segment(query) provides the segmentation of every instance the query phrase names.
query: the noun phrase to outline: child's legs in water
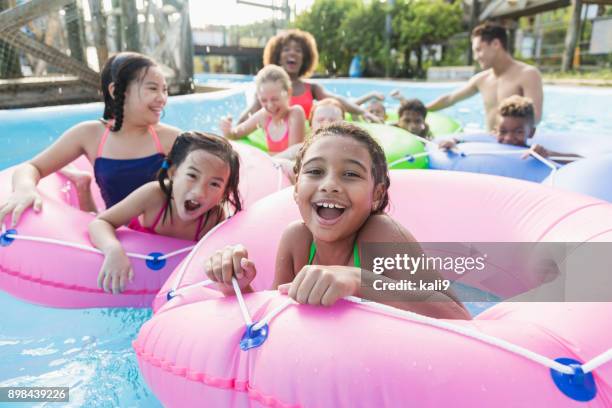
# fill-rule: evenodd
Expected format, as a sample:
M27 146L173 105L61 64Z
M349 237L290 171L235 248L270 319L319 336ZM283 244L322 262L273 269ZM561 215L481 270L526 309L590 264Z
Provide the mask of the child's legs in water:
M74 186L76 190L79 203L79 209L86 212L92 212L96 213L97 209L91 191L91 186L92 176L89 172L82 170L71 164L69 164L57 172L67 178Z

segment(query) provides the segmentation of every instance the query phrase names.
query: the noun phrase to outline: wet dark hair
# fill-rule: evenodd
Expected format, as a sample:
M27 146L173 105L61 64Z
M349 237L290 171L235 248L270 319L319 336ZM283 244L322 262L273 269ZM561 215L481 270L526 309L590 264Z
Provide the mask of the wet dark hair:
M499 114L503 117L523 118L532 126L534 126L535 120L535 116L533 100L527 97L523 97L518 95L514 95L505 99L500 103L499 110Z
M505 50L508 50L508 35L506 29L501 25L489 22L485 22L477 26L472 30L471 37L480 37L482 41L486 42L490 44L493 40L498 39L500 43Z
M425 119L427 115L427 109L423 103L423 102L418 99L409 99L403 101L400 106L398 110L398 118L401 118L402 114L407 111L413 111L419 113Z
M125 92L130 82L137 79L143 69L145 75L149 68L157 65L153 60L143 55L132 52L121 52L109 58L104 65L101 72L101 85L105 107L104 108L103 118L106 120L114 119L114 124L111 130L114 132L121 130L123 119L123 113L125 97ZM109 86L112 82L115 85L114 94L110 95Z
M389 199L388 190L390 185L390 181L387 163L385 154L382 148L366 130L360 127L347 122L339 121L321 127L310 137L304 142L296 157L294 172L298 176L301 169L304 155L310 146L317 140L323 137L330 136L340 136L349 137L361 143L369 152L372 162L372 175L376 186L382 183L384 191L379 204L376 210L372 211L372 214L382 214L389 204Z
M234 214L242 210L242 206L238 188L239 182L239 174L240 166L238 153L234 150L232 146L225 138L209 133L193 131L187 131L179 135L175 141L166 159L166 166L162 166L157 177L160 187L166 196L166 208L163 215L162 221L165 221L168 214L172 217L172 181L169 179L168 170L174 166L176 168L182 164L191 151L204 150L218 157L229 165L230 172L222 201L219 206L210 209L209 212L216 208L220 218L222 209L225 203L229 203L234 209Z
M297 29L292 29L278 34L270 39L265 46L263 56L263 61L264 65L273 64L280 65L280 55L283 47L291 41L295 41L301 46L303 53L303 58L302 65L298 73L298 77L310 77L316 68L318 63L318 52L315 38L310 33Z

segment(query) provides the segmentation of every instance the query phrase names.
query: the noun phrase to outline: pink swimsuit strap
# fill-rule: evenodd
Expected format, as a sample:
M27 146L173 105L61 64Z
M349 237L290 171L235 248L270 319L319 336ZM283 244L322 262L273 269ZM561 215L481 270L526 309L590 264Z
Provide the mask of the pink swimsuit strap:
M105 144L110 133L111 128L111 124L109 122L106 126L104 133L100 141L97 151L97 157L101 157L102 155L103 148ZM152 136L158 152L163 155L165 154L158 136L153 126L149 126L148 131Z
M198 241L198 239L203 227L208 219L210 212L210 210L206 212L206 213L199 217L197 226L194 238L193 241ZM169 204L165 204L164 206L158 214L153 224L150 228L153 232L160 221L163 214L166 210Z

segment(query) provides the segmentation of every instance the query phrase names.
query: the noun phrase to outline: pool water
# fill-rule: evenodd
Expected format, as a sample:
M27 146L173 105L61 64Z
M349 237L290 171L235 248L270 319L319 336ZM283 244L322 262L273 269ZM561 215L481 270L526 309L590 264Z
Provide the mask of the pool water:
M131 343L143 323L151 317L151 311L140 309L108 309L66 310L46 308L25 303L0 291L0 387L13 386L70 386L70 403L39 404L38 406L137 407L156 407L161 405L144 383L140 375ZM92 104L4 111L0 111L0 170L30 158L50 144L65 130L83 120L95 120L102 113L102 104ZM599 133L604 137L612 137L612 122L609 116L610 91L590 88L566 88L546 87L545 92L545 115L541 127L551 130ZM170 99L163 121L183 129L195 129L217 132L219 116L230 113L235 119L246 106L245 92L252 91L252 85L247 83L222 92L175 97ZM324 85L332 92L353 97L375 89L387 93L398 87L408 97L417 97L427 101L453 88L456 84L435 85L403 82L363 80L323 80ZM468 127L482 127L482 106L478 96L465 100L447 112ZM474 316L494 304L496 299L489 302L473 302L466 305ZM469 298L471 289L458 287L457 291Z
M152 316L151 309L131 309L125 308L68 310L47 308L23 302L4 293L0 294L0 387L19 386L70 386L70 403L58 403L22 404L18 406L105 407L162 407L144 383L140 375L136 358L130 343L137 335L141 325ZM17 405L0 403L0 407Z

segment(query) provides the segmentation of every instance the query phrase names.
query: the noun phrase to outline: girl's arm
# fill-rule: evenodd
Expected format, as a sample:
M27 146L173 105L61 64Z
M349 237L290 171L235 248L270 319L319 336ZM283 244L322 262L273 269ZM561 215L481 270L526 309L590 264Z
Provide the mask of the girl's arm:
M373 91L372 91L354 100L357 105L361 105L371 100L372 99L376 99L380 101L382 101L386 98L384 96L381 92Z
M146 213L148 208L153 208L155 204L160 205L163 198L163 194L156 182L150 182L134 191L123 200L98 215L89 225L89 233L92 244L102 251L105 257L98 276L98 286L107 292L118 293L124 290L128 281L132 281L134 275L131 263L116 235L116 229L142 214Z
M306 228L302 222L296 221L288 226L284 231L281 238L277 252L275 264L275 273L272 288L276 289L281 285L289 283L293 281L296 275L294 264L295 252L307 247L311 238L309 238ZM307 252L306 254L306 261L307 259Z
M99 130L100 123L91 121L76 125L67 131L54 143L30 161L19 166L13 174L12 181L13 193L0 209L0 223L6 215L12 212L12 227L16 226L24 210L32 206L36 212L40 211L42 206L42 199L36 187L40 179L62 168L85 152L85 145L87 140L91 141L91 135Z
M263 119L266 113L262 108L259 111L251 116L243 122L234 127L232 124L232 120L231 116L222 119L219 126L224 136L229 139L236 140L248 135L257 129L258 125L263 127Z
M373 300L399 308L438 318L459 319L471 319L469 314L451 291L412 290L396 295L379 293L372 288L374 280L379 280L383 283L393 283L409 278L413 281L423 280L429 282L441 279L437 271L420 271L413 275L405 275L404 271L387 271L381 274L355 267L343 266L306 265L297 274L291 283L281 285L278 290L287 294L300 303L329 306L345 296L353 295ZM419 257L422 252L418 243L403 227L386 215L376 215L370 217L360 232L359 243L385 243L393 242L409 249L410 256ZM376 256L395 257L396 245L388 254L382 253Z
M261 109L261 106L259 102L258 98L254 98L253 102L250 107L249 106L246 110L242 112L236 124L240 124L246 120L251 116Z
M304 138L305 130L305 120L306 122L305 114L302 107L298 105L295 105L290 108L288 121L289 147L303 142Z
M317 100L321 100L327 98L333 98L339 101L343 106L347 112L358 115L362 116L371 122L378 123L382 123L380 119L358 105L343 97L329 92L324 89L321 85L316 84L312 84L312 89L313 97Z
M442 277L437 270L429 269L419 269L413 274L403 270L392 269L381 274L376 274L371 271L362 270L362 279L366 285L359 285L359 296L376 300L394 307L438 318L455 319L472 319L469 314L452 290L409 290L399 293L394 297L387 293L383 295L373 290L372 285L377 278L383 282L398 282L406 279L416 283L419 288L419 281L428 282L443 281ZM424 252L416 239L401 225L388 215L376 215L369 218L360 235L360 242L379 243L392 242L400 245L393 248L389 247L389 254L382 253L376 255L380 257L395 257L398 246L411 257L420 258Z

